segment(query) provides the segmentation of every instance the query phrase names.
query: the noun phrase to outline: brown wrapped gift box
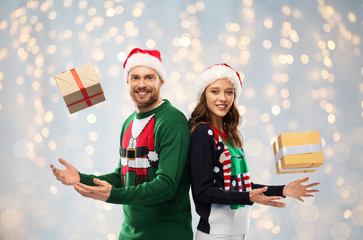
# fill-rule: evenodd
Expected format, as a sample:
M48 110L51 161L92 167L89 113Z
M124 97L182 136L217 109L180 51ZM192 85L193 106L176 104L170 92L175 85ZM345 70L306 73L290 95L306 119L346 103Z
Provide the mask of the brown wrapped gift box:
M91 62L89 63L68 71L67 71L55 76L54 77L60 90L66 104L71 114L78 111L96 104L105 100L104 94L98 77L94 67Z

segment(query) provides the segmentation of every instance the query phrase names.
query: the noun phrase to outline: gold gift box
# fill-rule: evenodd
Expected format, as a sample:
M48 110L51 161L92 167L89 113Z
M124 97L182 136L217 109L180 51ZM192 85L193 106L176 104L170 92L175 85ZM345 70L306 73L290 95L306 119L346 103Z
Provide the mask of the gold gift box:
M313 172L324 163L322 148L321 139L319 131L308 131L310 132L289 133L285 133L281 134L273 144L273 147L275 159L275 163L277 174L288 173L308 173Z
M94 105L106 100L98 77L95 69L92 63L89 63L68 71L67 71L55 76L54 77L60 90L68 109L71 114L78 111Z

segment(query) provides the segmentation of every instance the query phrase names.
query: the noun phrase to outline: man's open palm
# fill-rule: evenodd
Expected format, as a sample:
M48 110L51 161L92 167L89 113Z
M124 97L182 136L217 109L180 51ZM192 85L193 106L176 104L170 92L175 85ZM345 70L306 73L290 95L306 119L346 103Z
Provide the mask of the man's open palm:
M59 162L67 168L65 170L59 169L50 164L50 166L56 179L66 185L73 185L80 182L80 178L78 170L72 165L65 161L64 159L60 158L59 157Z

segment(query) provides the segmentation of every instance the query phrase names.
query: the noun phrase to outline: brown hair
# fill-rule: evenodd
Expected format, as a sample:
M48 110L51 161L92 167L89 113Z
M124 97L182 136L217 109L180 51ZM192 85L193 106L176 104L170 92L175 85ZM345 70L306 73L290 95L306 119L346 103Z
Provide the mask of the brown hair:
M238 148L242 148L243 143L242 141L242 137L238 129L238 124L241 119L237 107L235 106L235 102L233 102L231 107L227 114L223 118L223 127L231 141L233 147ZM195 108L191 115L191 118L189 119L189 123L191 130L192 134L196 128L200 125L205 124L211 124L212 122L211 114L207 106L206 99L206 95L205 90L200 97L198 105Z

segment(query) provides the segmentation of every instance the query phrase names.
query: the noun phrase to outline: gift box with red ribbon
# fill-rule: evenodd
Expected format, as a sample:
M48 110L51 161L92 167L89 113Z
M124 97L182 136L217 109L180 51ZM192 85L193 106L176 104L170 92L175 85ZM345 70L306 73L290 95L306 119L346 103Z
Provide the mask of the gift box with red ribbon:
M79 67L64 72L58 75L54 76L55 79L70 113L73 113L86 108L92 106L105 100L104 94L97 74L95 69L92 63L88 63Z

